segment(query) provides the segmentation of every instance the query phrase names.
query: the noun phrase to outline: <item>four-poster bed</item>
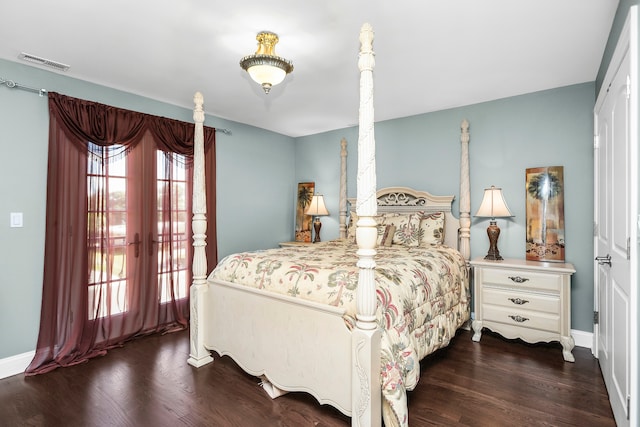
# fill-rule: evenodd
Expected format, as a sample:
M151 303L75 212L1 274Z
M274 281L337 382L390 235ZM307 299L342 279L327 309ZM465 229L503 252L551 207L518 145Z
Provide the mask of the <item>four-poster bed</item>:
M470 303L468 273L470 222L468 148L468 123L463 120L461 141L460 219L452 215L453 196L433 196L429 193L401 187L376 190L372 71L374 65L372 28L366 23L360 31L361 50L358 63L361 72L358 156L357 199L346 198L346 141L342 140L340 192L340 239L300 248L287 248L231 255L223 260L207 279L207 263L204 255L206 220L204 205L204 171L202 164L204 111L202 95L196 93L194 112L195 130L193 225L194 241L193 282L191 289L190 364L199 367L212 361L211 351L230 356L244 371L263 378L263 386L272 398L290 391L303 391L312 394L320 403L332 405L352 418L352 425L380 426L382 416L387 426L407 424L406 390L414 387L419 375L419 360L432 351L447 345L457 329L468 320ZM417 231L418 241L412 239L396 229ZM323 268L324 258L333 258L331 267ZM397 277L405 269L410 275ZM271 253L280 258L267 258Z

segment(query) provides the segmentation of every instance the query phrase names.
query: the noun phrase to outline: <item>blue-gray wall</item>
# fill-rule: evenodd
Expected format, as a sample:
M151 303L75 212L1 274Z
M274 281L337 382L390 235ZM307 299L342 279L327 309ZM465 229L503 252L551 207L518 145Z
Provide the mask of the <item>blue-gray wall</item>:
M48 137L48 99L26 91L0 86L0 150L4 153L0 157L0 326L0 359L34 350L37 340L40 312L44 249L45 214ZM242 250L273 247L280 241L290 240L293 211L291 203L295 185L294 166L294 138L206 115L205 125L230 129L232 136L217 133L217 206L218 248L220 257ZM0 59L0 77L25 85L146 113L192 122L192 111L70 78L55 73ZM24 213L24 228L9 228L10 212ZM205 95L205 104L216 102Z
M574 263L577 270L572 287L572 328L592 332L591 313L593 305L592 248L592 112L596 92L603 78L629 7L639 0L621 0L600 69L595 82L376 124L376 140L378 147L378 186L403 185L429 189L434 193L458 195L459 124L463 117L471 122L471 183L472 211L477 209L483 188L493 184L503 187L508 202L516 217L511 221L499 221L502 232L499 246L503 256L522 257L524 253L524 171L527 167L561 165L565 167L567 261ZM338 236L339 141L343 136L349 141L348 193L355 196L357 129L353 128L295 139L207 115L205 125L232 129L233 136L218 134L217 155L218 248L220 257L239 250L272 247L293 237L295 191L297 182L315 180L318 191L324 193L331 216L323 218L323 240ZM3 154L0 159L0 325L0 359L35 349L39 324L44 238L48 125L47 100L34 94L1 86L0 91L0 144ZM0 60L0 76L26 85L147 113L192 122L192 111L69 78L59 74ZM474 221L472 228L472 256L482 256L487 250L485 223ZM9 228L9 212L24 212L24 228ZM205 95L205 104L215 102ZM258 213L254 206L263 206Z
M377 187L406 186L428 190L435 194L452 194L459 198L460 124L465 117L470 123L470 171L472 216L478 208L485 188L494 185L502 187L508 204L515 217L511 220L498 220L501 231L499 247L503 257L525 258L525 170L532 167L549 166L564 166L566 261L574 264L577 271L572 281L572 329L592 332L593 293L592 234L593 212L593 109L595 101L593 82L458 108L378 123L376 128ZM356 197L357 130L351 128L296 139L296 180L313 181L325 197L331 216L322 218L324 240L338 237L339 142L344 136L348 141L348 196ZM489 248L486 233L487 221L473 219L471 234L471 257L484 256ZM459 210L456 200L454 210Z

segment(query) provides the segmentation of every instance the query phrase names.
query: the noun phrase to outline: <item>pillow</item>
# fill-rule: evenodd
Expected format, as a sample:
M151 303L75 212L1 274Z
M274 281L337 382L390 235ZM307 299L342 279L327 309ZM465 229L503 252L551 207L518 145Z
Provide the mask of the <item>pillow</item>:
M445 217L444 212L436 212L434 213L423 214L420 223L420 228L419 235L420 233L419 246L429 246L435 244L444 244L444 225Z
M423 214L421 211L416 213L409 214L403 213L385 213L381 220L384 225L392 225L395 227L395 231L393 235L392 244L400 244L411 247L415 247L419 246L420 240L419 229L420 231L420 220Z
M388 239L389 241L388 247L392 244L389 242L393 239L393 234L395 231L395 227L390 224L386 225L382 224L377 225L377 246L383 246Z
M396 228L395 225L390 224L385 226L385 231L383 234L382 242L382 246L389 247L393 244L392 243Z

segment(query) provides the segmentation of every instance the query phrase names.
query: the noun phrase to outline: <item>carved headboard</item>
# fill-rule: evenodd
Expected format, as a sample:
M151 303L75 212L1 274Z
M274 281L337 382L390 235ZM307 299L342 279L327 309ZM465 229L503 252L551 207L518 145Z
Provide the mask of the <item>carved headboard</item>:
M436 196L424 191L420 191L405 187L389 187L378 190L376 194L378 202L378 213L391 212L399 212L408 213L421 211L427 213L444 212L445 216L445 228L444 232L445 238L445 244L451 247L459 249L459 238L460 220L453 215L452 206L455 196ZM351 205L351 209L355 209L356 198L347 199Z

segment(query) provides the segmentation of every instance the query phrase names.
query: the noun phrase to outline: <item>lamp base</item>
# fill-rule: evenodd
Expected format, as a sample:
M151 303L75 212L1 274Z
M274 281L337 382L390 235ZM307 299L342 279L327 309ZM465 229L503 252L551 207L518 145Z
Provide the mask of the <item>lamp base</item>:
M489 240L490 244L488 252L484 259L487 260L503 260L503 258L500 254L497 245L498 238L500 233L500 230L495 220L491 220L489 225L487 229L487 233Z
M313 243L317 243L321 241L320 236L321 223L319 217L315 217L314 224L313 223L314 227L315 236L313 242Z

